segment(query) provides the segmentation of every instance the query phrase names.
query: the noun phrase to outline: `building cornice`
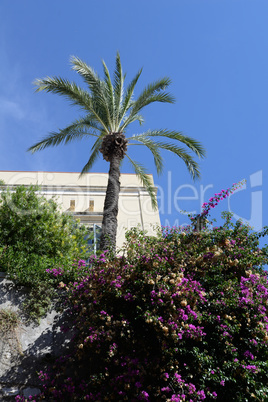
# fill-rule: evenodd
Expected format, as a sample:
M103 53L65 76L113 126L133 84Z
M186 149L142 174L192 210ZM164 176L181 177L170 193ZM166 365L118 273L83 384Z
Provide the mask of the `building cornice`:
M23 186L27 187L32 186L38 186L37 191L42 194L46 194L51 195L55 194L55 189L57 195L69 195L67 194L74 195L72 194L81 195L89 195L93 193L96 195L102 195L106 193L107 187L105 186L68 185L57 185L59 184L51 185L27 184L1 184L0 188L2 187L5 189L15 190L18 187ZM120 194L129 195L148 194L146 188L141 186L140 187L134 186L120 186ZM157 193L157 187L153 186L153 190Z

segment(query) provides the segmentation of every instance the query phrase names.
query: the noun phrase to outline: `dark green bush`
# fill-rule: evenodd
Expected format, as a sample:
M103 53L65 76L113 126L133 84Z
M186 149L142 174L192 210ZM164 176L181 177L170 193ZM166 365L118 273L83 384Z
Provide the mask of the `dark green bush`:
M34 186L27 187L23 186L18 186L12 191L9 189L2 189L0 200L0 238L1 252L0 259L1 269L13 275L17 275L17 280L25 284L32 282L30 277L34 275L42 279L44 274L44 267L48 268L61 265L66 266L72 264L74 259L85 258L88 250L85 238L87 231L85 227L79 226L72 216L61 213L55 200L53 199L48 200L44 197L38 194L38 187Z
M5 271L16 284L38 289L47 289L46 298L40 296L33 300L34 293L31 291L27 305L32 317L37 317L46 311L50 304L47 299L51 299L54 293L52 289L59 284L60 276L50 274L52 269L60 270L65 280L74 280L77 266L75 262L88 257L89 253L88 245L85 238L90 236L88 229L81 225L70 215L61 213L54 198L49 200L38 194L38 186L19 186L13 189L7 189L2 184L0 200L0 270Z

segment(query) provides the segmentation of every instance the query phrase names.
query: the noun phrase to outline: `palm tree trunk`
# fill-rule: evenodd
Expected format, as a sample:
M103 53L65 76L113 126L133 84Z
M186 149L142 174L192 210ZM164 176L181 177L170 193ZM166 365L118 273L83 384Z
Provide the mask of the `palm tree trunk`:
M100 240L100 249L105 250L109 249L115 251L116 247L117 222L118 208L120 185L119 176L120 178L120 162L121 158L117 156L113 156L110 160L110 166L108 178L108 182L105 199L104 205L102 227L102 232Z

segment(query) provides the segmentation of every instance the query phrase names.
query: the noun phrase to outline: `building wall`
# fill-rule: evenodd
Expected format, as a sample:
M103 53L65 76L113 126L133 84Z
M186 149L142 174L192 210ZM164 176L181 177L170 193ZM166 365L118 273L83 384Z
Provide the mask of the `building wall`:
M42 172L20 171L0 171L0 180L3 180L7 186L11 186L37 184L41 188L40 193L48 198L55 196L63 211L71 213L83 223L87 225L97 224L101 226L102 220L102 214L106 190L108 179L108 175L104 173L87 173L81 177L79 173L75 172ZM121 247L124 241L124 237L125 231L139 224L141 228L147 230L149 235L154 234L153 225L160 225L159 211L153 211L149 194L141 184L135 174L122 174L120 178L121 188L119 199L118 229L117 236L117 246Z

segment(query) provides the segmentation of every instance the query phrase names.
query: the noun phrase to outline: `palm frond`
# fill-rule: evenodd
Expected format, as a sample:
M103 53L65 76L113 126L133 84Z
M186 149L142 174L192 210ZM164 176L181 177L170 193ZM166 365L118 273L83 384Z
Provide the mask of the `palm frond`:
M116 59L116 65L114 73L114 83L113 87L114 89L115 109L115 111L116 131L120 131L118 130L119 122L119 114L121 106L122 101L124 96L124 85L125 75L123 75L122 67L119 52L117 52Z
M140 76L142 72L142 69L140 69L132 81L131 81L126 90L126 93L123 100L121 108L118 110L120 110L120 114L118 120L118 125L120 125L125 116L128 111L132 106L135 102L133 104L132 98L134 91L135 87ZM123 131L123 127L122 130L120 127L119 131Z
M158 142L158 147L161 149L167 150L175 154L183 160L188 170L188 171L194 180L201 177L200 176L199 166L189 153L182 148L179 147L173 144L168 143Z
M92 102L91 98L88 92L79 87L75 83L59 77L47 77L43 79L36 79L34 82L36 92L44 91L53 93L61 95L65 97L70 100L72 104L77 105L87 110L91 108Z
M93 99L88 92L82 89L74 83L64 79L56 77L48 77L44 79L38 79L34 81L36 88L36 92L43 90L49 92L61 95L70 100L72 104L82 107L87 113L90 112L94 115L96 120L104 127L107 133L109 133L109 128L105 121L105 117L102 112L97 106L95 101L95 99L93 103Z
M85 127L85 122L81 123L77 121L64 129L63 129L58 132L53 132L45 137L40 141L29 148L28 151L34 153L41 150L45 149L51 146L57 146L61 144L67 144L75 140L81 140L87 136L99 137L97 136L99 135L93 132L89 132ZM90 128L93 130L99 130L99 127L91 124ZM84 120L86 119L81 119Z
M163 91L170 85L171 81L168 77L165 77L155 82L148 85L143 91L140 95L135 102L133 109L136 112L140 110L142 108L150 103L158 101L159 102L170 103L174 103L175 100L173 96L166 92Z
M147 137L143 137L142 135L135 135L128 139L128 141L137 141L141 143L141 144L134 143L134 144L129 143L129 145L143 145L147 146L150 151L152 152L154 159L154 161L157 171L158 174L161 174L163 170L163 160L159 152L159 147L158 143L154 141Z
M201 143L190 137L183 135L181 132L164 130L148 130L148 131L142 134L143 135L149 137L163 137L178 141L184 144L190 149L200 158L201 158L205 157L206 153L206 152Z
M142 115L141 114L137 114L135 115L131 116L133 117L126 116L124 120L122 125L119 127L118 131L123 132L125 127L125 120L128 120L128 124L126 125L129 125L134 122L137 121L138 121L141 126L144 122L144 119Z
M72 69L78 73L89 87L93 94L95 90L98 89L101 80L99 76L94 70L93 68L79 58L75 56L71 56L70 61L72 65Z
M80 59L74 56L71 57L71 62L73 66L72 69L78 73L83 78L85 82L89 87L91 93L91 97L94 103L94 109L101 118L104 124L111 132L112 120L110 113L109 104L109 99L107 99L107 94L105 81L101 80L97 74L88 64L84 62Z
M135 115L142 109L146 106L150 104L155 102L170 103L174 103L175 100L173 96L166 92L164 92L165 88L169 86L171 82L169 78L166 77L148 85L140 95L137 100L132 103L130 112L128 118L127 117L122 126L122 131L129 125Z
M183 136L179 133L173 132L168 132L164 130L159 130L154 132L150 131L150 130L142 134L134 135L128 138L128 141L137 141L141 142L145 145L150 149L150 146L152 146L156 149L162 149L167 150L173 153L181 158L184 162L189 172L194 179L200 176L199 167L190 154L183 148L179 147L175 144L164 141L154 141L149 137L154 137L151 133L161 134L162 137L166 137L162 134L166 133L168 138L179 140L182 136L186 140L181 142L186 143L192 151L193 146L189 137ZM197 146L198 149L194 148L198 154L200 150ZM190 142L190 147L188 144L188 139ZM177 136L174 134L178 134ZM128 144L131 145L131 143Z
M115 131L116 129L116 123L115 108L114 91L109 71L104 61L102 61L104 70L105 80L105 85L106 99L108 100L108 104L110 119L111 131Z
M126 155L133 167L136 175L138 176L143 186L145 187L149 194L151 199L152 206L154 210L157 210L158 206L156 196L154 189L153 184L150 177L146 172L145 168L140 164L130 158L129 155Z
M91 149L91 153L88 161L83 168L80 174L80 177L84 174L89 171L98 157L99 157L100 151L99 151L101 146L103 135L96 140Z

